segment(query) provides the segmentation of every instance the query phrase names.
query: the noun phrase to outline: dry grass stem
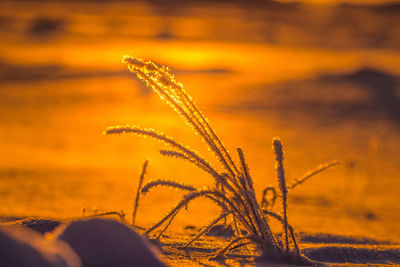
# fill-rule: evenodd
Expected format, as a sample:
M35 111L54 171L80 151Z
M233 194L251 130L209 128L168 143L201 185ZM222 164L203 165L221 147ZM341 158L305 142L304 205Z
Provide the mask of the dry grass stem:
M148 193L150 189L159 186L164 186L171 187L177 189L188 191L196 191L196 188L191 185L186 185L182 183L176 181L168 180L153 180L151 181L150 181L142 187L141 192L144 194Z
M294 179L295 181L294 183L287 187L291 190L295 188L297 186L303 183L310 178L323 171L333 167L339 164L340 163L336 160L319 165L313 170L309 171L299 178Z
M287 194L288 190L287 190L284 170L283 163L283 150L281 142L279 138L274 138L273 141L273 146L276 158L276 174L278 179L278 183L281 191L282 204L283 210L284 230L286 247L286 251L289 252L288 232L287 211Z
M233 212L225 212L220 215L220 216L213 220L210 224L205 227L190 241L184 246L184 248L188 247L190 245L200 237L204 234L208 232L211 228L212 227L216 224L221 220L225 218Z
M135 225L135 222L137 211L139 204L139 198L142 185L147 168L148 164L148 160L146 160L143 165L142 168L141 173L139 178L138 189L137 187L136 197L134 203L134 208L132 216L132 225Z

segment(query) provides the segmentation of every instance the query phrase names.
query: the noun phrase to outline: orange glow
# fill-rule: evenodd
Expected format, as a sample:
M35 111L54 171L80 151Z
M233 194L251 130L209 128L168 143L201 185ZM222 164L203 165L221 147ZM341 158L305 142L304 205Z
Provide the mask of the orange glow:
M230 151L242 146L247 157L257 194L270 184L276 184L271 138L279 136L284 146L288 179L292 180L319 164L337 158L342 165L312 179L297 189L289 200L289 217L299 231L357 235L395 241L400 240L398 224L400 205L399 179L400 143L399 133L400 115L400 49L399 14L384 7L357 6L360 1L351 1L355 6L337 5L327 6L295 4L283 0L279 2L267 1L259 7L247 3L209 2L162 7L152 2L96 2L71 3L67 1L47 2L39 5L33 1L20 4L9 1L0 1L0 158L0 216L44 216L68 218L81 216L81 209L124 210L130 215L137 179L137 173L143 161L149 159L148 178L172 178L199 186L209 185L213 181L200 171L178 160L161 157L157 152L163 145L131 136L109 137L101 134L107 126L129 124L158 129L212 158L200 139L154 94L126 70L121 61L122 55L129 54L171 67L177 81L181 82L207 116ZM173 191L155 190L154 195L143 197L136 220L140 225L148 226L167 211L182 195ZM210 203L194 203L191 211L177 217L172 229L179 231L195 222L197 227L207 223L219 209ZM376 0L361 2L377 4ZM325 1L334 4L342 1Z

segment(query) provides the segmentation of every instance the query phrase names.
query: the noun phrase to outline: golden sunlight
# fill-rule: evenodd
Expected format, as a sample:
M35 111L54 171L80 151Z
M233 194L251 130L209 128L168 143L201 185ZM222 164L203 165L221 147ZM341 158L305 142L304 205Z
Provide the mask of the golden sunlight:
M0 2L0 209L0 266L251 266L281 263L299 265L400 264L400 231L398 225L400 210L400 131L400 27L400 1L349 0L171 1L70 1L18 2L5 0Z

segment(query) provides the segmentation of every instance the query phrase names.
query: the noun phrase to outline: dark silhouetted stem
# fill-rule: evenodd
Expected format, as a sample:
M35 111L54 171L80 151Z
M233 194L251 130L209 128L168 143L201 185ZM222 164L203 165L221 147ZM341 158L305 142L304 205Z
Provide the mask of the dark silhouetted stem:
M142 185L144 178L145 173L147 168L148 162L148 160L146 160L143 165L141 173L139 180L138 188L136 194L136 198L135 198L133 214L132 219L132 225L135 225L135 220L138 207L139 203L139 197Z

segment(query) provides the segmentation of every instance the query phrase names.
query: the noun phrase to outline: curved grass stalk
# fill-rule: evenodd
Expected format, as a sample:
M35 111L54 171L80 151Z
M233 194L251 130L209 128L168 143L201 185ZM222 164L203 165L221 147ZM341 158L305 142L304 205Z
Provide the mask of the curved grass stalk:
M297 186L303 183L310 178L319 173L325 170L335 166L339 164L339 161L335 160L319 165L315 169L308 172L299 178L295 179L294 178L295 182L289 186L287 187L291 190L295 188Z
M177 149L189 157L194 161L197 162L208 169L212 171L213 169L207 161L203 157L199 156L196 152L185 146L179 143L172 138L167 136L163 133L158 132L153 129L142 128L135 126L125 125L127 126L118 126L108 127L103 133L107 135L115 134L132 133L138 135L150 137L156 139ZM236 181L228 175L228 179L232 181L231 182L235 183Z
M149 190L155 187L160 186L164 186L171 187L177 189L188 191L196 191L196 188L191 185L187 185L180 182L169 180L163 180L157 179L159 180L154 180L150 181L142 187L141 192L141 193L145 194L149 192Z
M155 71L151 71L152 75L145 75L149 72L147 69L147 63L138 59L134 59L140 64L133 64L127 60L130 57L126 56L123 60L123 62L128 63L128 67L131 72L133 72L149 86L179 114L189 126L191 126L206 142L222 164L230 173L234 175L232 168L225 157L215 144L213 140L205 129L203 124L193 114L188 107L188 102L180 98L171 87L172 86L177 84L173 76L166 72L166 68L159 68ZM175 88L183 92L182 86L175 86ZM187 100L195 106L195 105L189 99ZM225 147L223 151L226 151Z

